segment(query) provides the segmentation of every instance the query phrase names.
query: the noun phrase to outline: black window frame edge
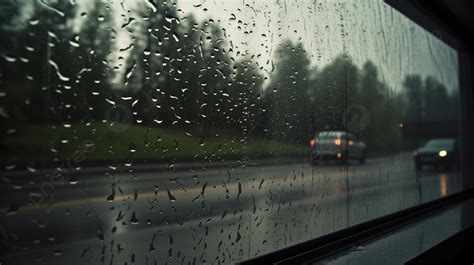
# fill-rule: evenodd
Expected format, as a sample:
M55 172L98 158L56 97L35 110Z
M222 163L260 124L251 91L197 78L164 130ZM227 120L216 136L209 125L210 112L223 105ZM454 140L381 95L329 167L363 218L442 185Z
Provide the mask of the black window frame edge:
M405 263L405 265L421 265L428 264L432 265L443 264L474 264L474 256L471 254L474 253L474 225L457 233L445 240L415 257Z
M474 156L474 142L471 136L474 136L473 95L474 58L473 53L474 42L468 29L456 19L456 15L445 9L438 1L424 0L384 0L384 2L453 48L458 52L459 86L459 107L460 119L459 126L461 161L462 192L406 209L317 238L291 246L251 259L237 263L242 265L259 264L298 264L318 260L391 231L409 223L419 220L462 201L474 197L474 189L473 164L471 160Z

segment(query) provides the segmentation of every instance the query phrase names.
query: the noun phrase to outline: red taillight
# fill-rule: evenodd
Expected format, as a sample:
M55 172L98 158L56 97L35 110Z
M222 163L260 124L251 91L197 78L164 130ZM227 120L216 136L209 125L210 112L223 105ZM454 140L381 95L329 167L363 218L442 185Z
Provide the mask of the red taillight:
M315 145L315 140L313 139L310 140L310 144L311 146Z

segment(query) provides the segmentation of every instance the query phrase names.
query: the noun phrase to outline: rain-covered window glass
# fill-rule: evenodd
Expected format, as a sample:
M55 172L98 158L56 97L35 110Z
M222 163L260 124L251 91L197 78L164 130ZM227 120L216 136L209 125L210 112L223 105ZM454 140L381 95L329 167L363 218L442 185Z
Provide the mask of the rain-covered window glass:
M240 0L46 0L24 1L2 0L0 4L0 209L1 264L229 264L253 257L460 191L458 124L458 53L443 42L441 33L429 33L379 0L352 1L274 0L262 1Z

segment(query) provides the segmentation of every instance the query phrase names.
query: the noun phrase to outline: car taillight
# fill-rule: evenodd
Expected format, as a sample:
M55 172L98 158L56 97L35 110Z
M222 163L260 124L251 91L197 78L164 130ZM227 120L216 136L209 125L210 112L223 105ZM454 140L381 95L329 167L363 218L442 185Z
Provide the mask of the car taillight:
M315 145L315 140L313 139L310 140L310 145L313 146Z
M336 139L334 142L335 145L340 146L341 144L341 139Z

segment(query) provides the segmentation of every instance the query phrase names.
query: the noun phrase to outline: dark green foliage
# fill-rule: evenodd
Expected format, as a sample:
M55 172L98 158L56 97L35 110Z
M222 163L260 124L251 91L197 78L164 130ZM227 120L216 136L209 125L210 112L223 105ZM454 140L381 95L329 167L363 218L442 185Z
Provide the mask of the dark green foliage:
M271 82L265 94L268 104L267 108L270 116L268 127L273 137L285 142L302 143L306 143L310 136L311 122L311 110L309 98L310 94L310 61L306 52L300 42L296 44L286 39L277 49L275 53L276 61L275 70L270 76Z
M403 97L405 109L404 116L403 115L404 121L415 123L450 121L455 121L459 119L458 115L459 111L458 99L459 97L457 90L449 94L446 87L434 78L430 76L426 77L424 81L419 75L410 75L405 78L404 83L404 92Z
M10 48L1 50L9 56L16 59L13 63L2 60L3 80L8 100L4 105L5 111L11 115L11 125L25 123L42 124L79 122L85 119L98 121L102 120L106 108L105 101L110 91L110 79L112 75L106 62L111 46L111 27L110 8L97 1L90 8L89 19L85 20L80 26L79 32L75 32L74 22L79 15L77 6L68 1L60 1L47 8L36 2L31 2L32 14L20 16L23 23L9 31ZM2 25L2 31L7 26ZM92 95L96 91L99 95ZM99 20L99 15L104 18ZM52 11L53 8L59 12Z

